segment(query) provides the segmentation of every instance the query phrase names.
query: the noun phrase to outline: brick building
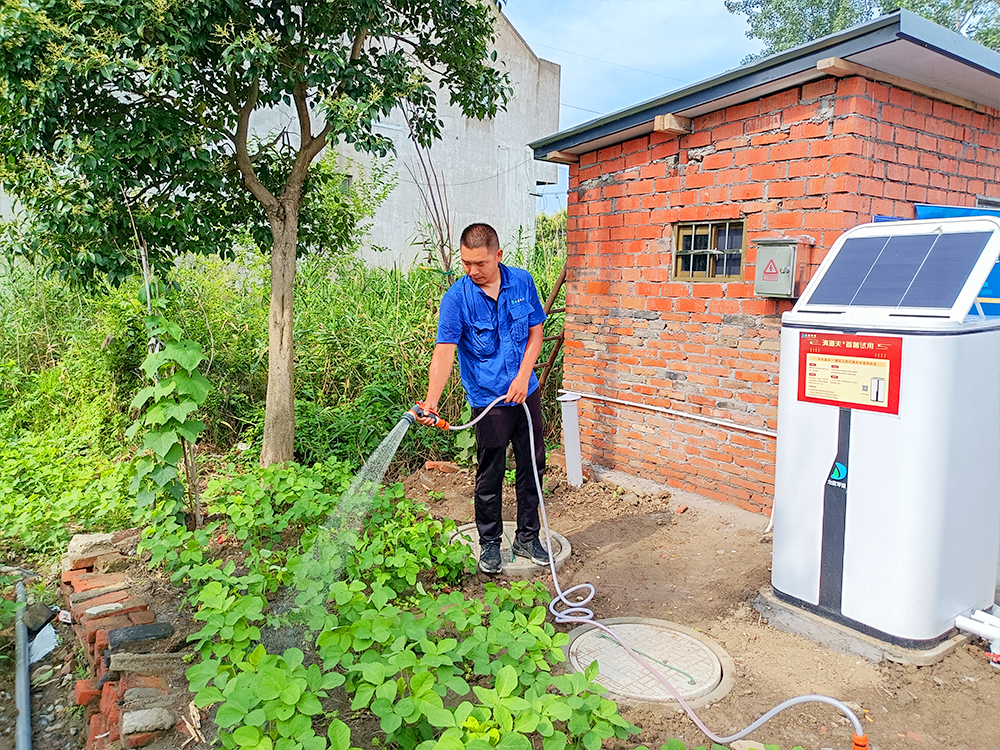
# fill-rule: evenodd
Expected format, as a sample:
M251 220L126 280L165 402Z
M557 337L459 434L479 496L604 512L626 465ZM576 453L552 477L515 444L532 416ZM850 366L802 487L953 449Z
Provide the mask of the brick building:
M917 203L1000 206L1000 55L904 10L530 144L537 159L570 164L564 389L584 395L579 404L583 459L768 514L773 493L780 316L794 301L755 295L757 247L777 238L795 241L808 278L840 234L879 215L913 219Z

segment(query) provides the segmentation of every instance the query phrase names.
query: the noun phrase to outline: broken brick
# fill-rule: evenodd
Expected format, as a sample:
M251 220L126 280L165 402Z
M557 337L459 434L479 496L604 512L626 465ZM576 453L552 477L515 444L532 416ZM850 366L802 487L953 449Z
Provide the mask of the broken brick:
M109 630L117 628L130 626L132 623L127 616L107 616L90 620L85 626L85 638L84 643L94 644L97 631L102 629Z
M174 634L174 628L170 623L162 622L154 622L154 623L113 630L109 634L108 648L113 652L120 650L131 652L143 652L148 650L158 641L169 638Z
M75 620L80 620L87 609L98 606L117 603L124 601L129 598L129 592L125 589L105 593L79 603L70 608L72 615Z
M122 696L129 690L133 688L154 688L162 691L166 691L167 685L164 679L158 676L151 676L135 674L127 674L122 676L118 684L119 695Z
M148 602L138 597L127 597L121 601L98 605L90 605L90 601L77 606L77 610L82 613L76 618L85 625L91 620L112 615L117 616L148 609Z
M147 610L132 612L127 616L133 625L148 625L153 623L156 621L156 617L155 613L147 609Z
M63 580L72 585L76 593L84 592L99 588L122 584L126 582L126 578L124 574L120 573L104 574L98 573L80 573L76 571L71 571L68 573L63 574ZM68 576L71 580L66 580Z
M98 572L107 573L120 571L127 567L129 563L129 559L116 552L112 553L101 555L94 559L92 567Z
M102 691L96 687L96 679L92 678L90 679L80 680L76 681L74 691L74 699L76 705L86 705L92 701L96 701L102 697Z

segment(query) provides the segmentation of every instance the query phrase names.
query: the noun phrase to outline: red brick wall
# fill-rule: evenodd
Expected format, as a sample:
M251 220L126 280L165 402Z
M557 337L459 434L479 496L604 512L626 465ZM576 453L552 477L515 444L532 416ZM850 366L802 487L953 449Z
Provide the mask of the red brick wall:
M792 304L754 297L755 238L808 235L816 241L808 262L815 268L842 231L882 214L912 219L916 202L974 205L976 194L1000 198L1000 120L861 78L823 80L695 118L693 134L678 137L656 133L583 155L569 170L569 249L564 387L580 392L675 410L771 431L776 429L779 315ZM714 426L651 410L586 399L580 402L581 439L585 460L768 513L773 494L775 440L767 435ZM674 223L743 218L748 238L743 283L681 282L672 279Z

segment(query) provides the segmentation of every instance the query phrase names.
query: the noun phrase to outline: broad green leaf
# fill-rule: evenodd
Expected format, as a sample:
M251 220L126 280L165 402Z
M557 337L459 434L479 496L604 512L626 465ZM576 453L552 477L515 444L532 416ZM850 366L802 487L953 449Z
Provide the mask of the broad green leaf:
M213 686L208 686L198 691L195 697L194 701L196 708L203 708L224 700L221 690Z
M218 709L215 719L215 723L222 728L230 727L240 722L246 714L245 710L227 702Z
M299 714L295 714L289 720L278 721L277 725L279 733L283 736L296 739L312 727L309 717Z
M182 368L190 373L196 367L205 359L201 345L188 339L167 343L161 353L167 358L175 362Z
M255 727L249 726L240 726L233 731L233 737L241 747L256 747L260 741L261 737L261 731Z
M303 693L296 705L297 710L306 715L313 716L322 713L323 709L320 701L317 696L311 693Z
M190 396L199 404L203 404L211 388L209 381L199 372L195 371L190 375L182 371L179 371L174 374L173 379L176 384L177 393Z
M510 731L502 734L500 740L496 746L496 750L531 750L532 746L530 740L524 735L517 732Z
M394 713L384 716L380 719L380 726L382 730L388 734L393 732L401 726L402 720L400 716Z
M150 431L145 435L142 448L152 450L155 454L161 458L166 457L171 449L177 444L178 438L176 432L172 430L162 432L158 431Z
M139 390L130 403L130 409L140 409L149 399L154 397L155 390L155 386L148 386Z
M298 648L289 648L284 651L283 656L286 666L290 670L294 670L303 664L304 658L304 654L302 650Z
M347 724L338 719L332 719L328 729L328 736L330 740L330 750L349 750L351 743L351 734L350 729Z
M301 679L289 679L282 687L280 691L280 696L281 701L288 705L296 705L301 697L304 687L305 681Z
M276 670L265 670L259 677L256 687L257 693L262 700L268 701L277 699L281 694L284 685L284 681L281 673ZM290 705L294 705L293 701Z
M246 714L244 721L246 725L253 727L261 727L267 720L264 710L260 708L258 708Z
M366 681L375 685L380 685L384 682L385 676L385 668L383 664L379 662L373 662L362 665L362 676Z
M448 709L441 707L441 708L430 706L425 703L423 707L423 713L427 718L431 725L438 728L451 727L456 725L454 714Z
M175 427L178 435L192 444L197 441L198 433L206 429L206 425L199 420L189 420Z
M500 698L504 698L512 694L518 683L517 673L511 665L505 665L499 671L496 678L495 690Z

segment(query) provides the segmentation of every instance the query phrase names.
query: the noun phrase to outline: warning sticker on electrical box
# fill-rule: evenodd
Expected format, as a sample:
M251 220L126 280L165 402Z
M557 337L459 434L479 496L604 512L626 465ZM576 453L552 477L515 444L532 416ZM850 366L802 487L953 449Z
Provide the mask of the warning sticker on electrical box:
M800 337L798 400L898 415L902 339L897 337L867 336L836 334L802 333Z

